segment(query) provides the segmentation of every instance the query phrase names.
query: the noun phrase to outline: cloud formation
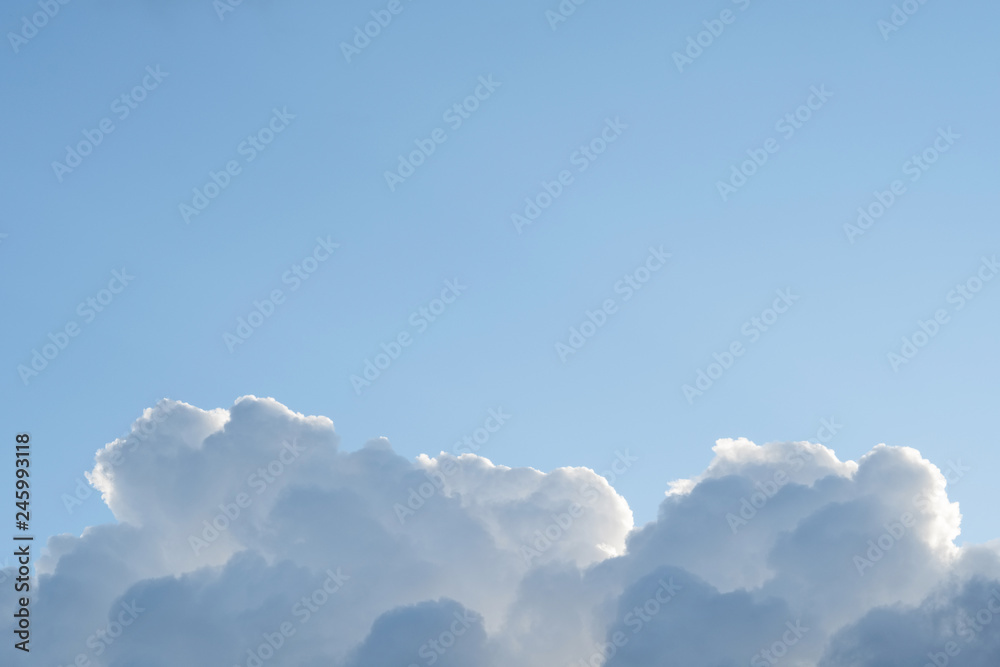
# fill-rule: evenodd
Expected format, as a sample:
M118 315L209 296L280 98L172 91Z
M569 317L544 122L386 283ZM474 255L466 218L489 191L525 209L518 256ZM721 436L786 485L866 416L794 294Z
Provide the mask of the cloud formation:
M99 450L90 479L119 521L51 539L38 571L33 661L49 665L192 665L400 667L603 665L625 667L652 665L867 667L886 665L993 667L1000 657L1000 542L956 548L961 516L946 494L946 474L911 449L878 445L857 462L842 462L825 446L800 441L757 445L744 439L720 440L703 475L671 484L655 522L636 528L631 511L605 478L586 468L561 468L550 472L504 467L471 453L404 460L381 438L343 452L331 419L297 414L272 399L244 397L228 409L207 410L163 400L137 420L130 435ZM0 611L10 620L14 602L5 596Z

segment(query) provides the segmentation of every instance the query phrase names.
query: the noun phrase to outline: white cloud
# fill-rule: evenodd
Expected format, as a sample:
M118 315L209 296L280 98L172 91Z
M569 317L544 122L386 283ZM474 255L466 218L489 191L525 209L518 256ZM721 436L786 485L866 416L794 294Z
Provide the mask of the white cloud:
M957 624L963 609L974 618L1000 587L1000 543L956 548L960 519L957 504L948 502L943 473L912 449L877 446L857 462L842 462L823 445L801 442L754 444L744 439L720 440L704 474L672 484L655 522L636 528L628 505L601 476L585 468L562 468L548 473L500 466L474 454L422 456L412 463L395 454L385 439L372 440L355 452L342 452L331 420L294 413L272 399L245 397L228 410L206 410L164 400L134 424L134 434L156 421L143 440L121 439L101 450L90 478L120 522L52 539L39 569L33 654L40 664L68 665L82 655L91 665L323 665L385 667L516 664L523 667L590 664L623 667L657 664L877 667L900 657L918 667L940 654L970 667L995 665L1000 654L1000 614L966 640ZM116 626L125 608L133 610L130 624ZM3 598L0 612L10 618L12 600Z

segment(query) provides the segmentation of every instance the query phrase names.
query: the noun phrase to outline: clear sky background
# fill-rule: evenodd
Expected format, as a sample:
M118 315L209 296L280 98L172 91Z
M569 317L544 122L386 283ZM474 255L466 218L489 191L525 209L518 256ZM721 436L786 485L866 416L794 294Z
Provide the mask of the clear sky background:
M641 523L652 519L669 481L701 472L716 438L746 436L754 441L817 440L825 418L842 426L825 444L853 460L880 442L914 447L944 469L952 460L970 468L948 492L963 505L963 542L995 536L1000 279L989 282L961 308L953 292L1000 250L997 222L997 4L930 0L894 32L879 30L894 12L892 2L586 2L553 28L546 16L556 0L479 4L401 0L402 11L348 62L342 48L386 1L319 4L246 1L221 17L210 0L173 3L68 3L25 42L6 36L1 57L5 205L0 220L0 279L7 316L2 335L6 438L27 430L33 436L34 533L42 538L114 519L95 494L68 512L64 504L101 446L124 433L143 410L165 396L206 408L229 406L240 395L272 396L296 411L332 417L348 451L383 435L406 457L449 451L500 407L512 417L479 451L498 464L546 469L570 465L604 470L626 449L640 463L613 482ZM510 218L565 169L574 179L533 224L518 230ZM850 243L844 227L898 178L906 188L882 217ZM618 310L564 363L555 347L610 297ZM285 302L232 353L223 338L276 288ZM439 127L447 139L393 192L384 175ZM401 331L413 341L360 395L350 381ZM746 351L701 395L688 402L682 389L737 340ZM241 172L188 223L179 209L233 159ZM725 202L716 184L773 137L778 148ZM681 72L673 56L727 8L733 21ZM57 175L53 165L107 117L115 128L71 172ZM652 245L672 256L628 302L614 285L644 264ZM941 308L948 319L911 360L895 369L888 358ZM425 331L410 320L455 279L468 288ZM282 276L313 253L319 237L340 245L297 290ZM786 289L800 298L754 341L741 331ZM239 145L270 123L276 108L295 116L251 162ZM70 321L80 330L36 376L18 373ZM91 322L77 304L96 297L122 268L134 278ZM905 163L950 129L958 137L915 182ZM443 114L478 89L480 77L500 84L456 129ZM775 125L823 87L832 94L791 136ZM626 127L582 173L577 151L600 135L608 119ZM123 119L119 98L149 78L147 67L167 74ZM39 5L17 0L0 14L4 33L17 32Z

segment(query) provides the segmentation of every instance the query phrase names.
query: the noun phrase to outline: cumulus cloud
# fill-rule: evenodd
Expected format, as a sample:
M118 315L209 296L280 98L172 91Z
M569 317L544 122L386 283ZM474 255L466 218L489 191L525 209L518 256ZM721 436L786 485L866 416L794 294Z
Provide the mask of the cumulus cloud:
M755 444L745 439L720 440L703 474L671 483L654 522L636 527L627 503L604 478L585 468L565 467L547 473L498 465L475 454L399 457L384 438L370 441L355 451L342 451L331 419L295 413L272 399L244 397L228 409L203 410L177 401L162 401L138 418L130 435L101 448L89 477L119 522L52 538L38 567L33 660L45 665L264 665L362 667L602 665L628 667L651 665L873 667L889 664L985 667L1000 659L1000 542L956 548L961 518L956 503L948 502L945 474L913 449L877 445L857 462L839 460L831 449L811 442ZM13 600L2 599L0 613L11 619Z

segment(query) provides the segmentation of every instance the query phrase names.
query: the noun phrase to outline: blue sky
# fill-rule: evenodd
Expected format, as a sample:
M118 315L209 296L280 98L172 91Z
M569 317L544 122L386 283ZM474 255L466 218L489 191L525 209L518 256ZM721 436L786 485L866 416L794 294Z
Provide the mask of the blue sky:
M144 409L165 396L206 408L228 407L241 395L271 396L300 413L329 415L349 450L384 435L405 458L451 450L499 408L512 416L479 451L496 463L547 470L572 464L605 471L626 448L640 463L614 481L640 523L652 520L669 481L701 472L718 437L816 441L825 418L842 426L826 442L843 460L857 458L878 443L913 446L944 469L953 461L970 468L948 493L963 506L963 540L992 539L999 359L995 351L1000 281L985 282L971 301L954 295L1000 252L996 219L996 4L928 2L885 39L877 23L893 14L892 2L584 3L554 29L545 15L557 2L470 4L401 0L401 11L349 63L342 47L386 2L314 7L247 0L220 18L210 0L178 3L66 4L26 43L8 44L0 62L3 81L5 211L0 220L0 271L9 315L2 334L8 433L28 431L34 436L35 534L44 537L112 520L94 495L70 512L62 504L104 444L123 434ZM272 315L232 352L223 337L275 290L283 290ZM412 341L359 395L350 379L401 333ZM682 390L737 340L746 350L691 403ZM555 348L610 298L615 312L564 362ZM850 242L844 229L898 180L904 188L881 218ZM732 21L681 72L673 57L726 9ZM510 220L566 171L572 180L532 224L519 228ZM80 329L36 377L17 370L71 322ZM436 132L445 139L392 191L384 175ZM894 369L889 357L942 309L946 320L910 360ZM52 166L106 119L114 127L70 173ZM228 185L188 222L180 209L232 161ZM717 184L767 144L767 160L724 202ZM620 281L645 266L652 246L671 255L627 301ZM780 289L799 297L752 341L743 325L768 315ZM17 32L38 5L18 0L2 12L4 31ZM419 314L446 290L450 280L464 287L433 322ZM814 107L791 135L777 124L812 99ZM603 134L615 137L591 160L580 151ZM117 293L100 293L122 271L135 277ZM475 107L458 126L447 110L463 103ZM295 282L295 268L321 256L309 278ZM937 161L915 171L911 159L927 150ZM109 300L90 320L87 298Z

